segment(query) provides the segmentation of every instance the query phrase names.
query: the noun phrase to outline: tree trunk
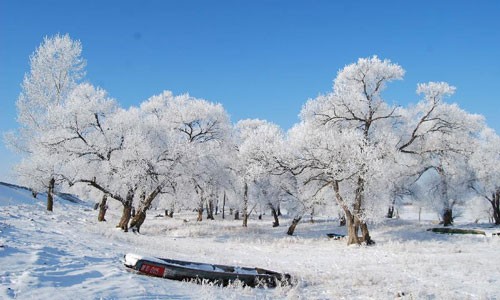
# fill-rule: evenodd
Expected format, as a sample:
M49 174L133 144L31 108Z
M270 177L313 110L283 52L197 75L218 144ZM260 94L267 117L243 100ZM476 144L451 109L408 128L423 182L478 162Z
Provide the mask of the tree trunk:
M131 228L133 232L137 232L140 233L140 228L144 222L146 218L146 211L144 210L139 210L139 211L130 222L130 230Z
M272 205L270 205L272 214L274 219L273 226L274 227L278 227L280 225L279 222L277 211Z
M118 227L125 231L126 232L128 232L128 223L131 217L132 207L131 203L124 203L123 206L122 216L117 227Z
M198 215L197 216L197 222L201 222L203 219L203 208L205 200L204 193L204 191L199 184L196 183L195 186L195 190L198 195L199 195L200 199L197 211Z
M201 222L203 219L203 207L199 207L197 210L197 222Z
M436 169L438 173L441 177L441 184L442 182L441 191L441 200L443 201L444 207L442 214L443 224L443 226L449 226L453 224L453 213L452 211L453 207L453 203L450 204L450 201L448 195L448 183L446 179L446 174L444 168L441 166L437 168Z
M47 211L51 211L52 213L53 209L54 195L53 196L55 185L55 179L53 178L51 178L49 182L48 192L47 197Z
M358 236L359 226L359 222L349 211L345 211L345 213L347 224L348 234L347 245L357 244L361 243L359 238Z
M339 226L344 227L342 226L346 226L346 219L344 214L340 214L339 219Z
M107 206L107 194L104 194L101 201L99 205L99 209L98 220L100 222L106 221L105 219L105 215L108 207Z
M368 228L367 224L364 222L360 222L360 226L362 234L362 242L365 242L366 244L367 245L371 245L376 243L371 239Z
M442 214L443 222L443 226L451 226L453 223L453 219L452 208L445 208L443 211L443 216Z
M356 195L353 212L349 208L341 196L338 182L336 181L332 183L336 198L339 205L340 205L344 212L347 223L348 234L347 245L356 244L360 244L364 241L368 245L374 244L374 242L371 238L369 234L368 227L366 223L361 221L360 217L362 213L362 205L364 186L364 180L360 177L358 180L358 187L356 191ZM362 233L362 238L358 237L358 233L361 226Z
M123 207L122 216L119 223L117 227L118 227L125 231L126 232L128 232L128 224L131 217L133 200L135 191L131 189L131 190L128 191L125 202L122 203Z
M243 213L243 222L242 226L247 228L248 224L248 186L246 182L245 182L244 186L244 190Z
M314 223L314 207L311 208L310 223Z
M213 200L211 199L207 201L206 205L207 215L207 219L214 220L214 215Z
M278 216L282 216L281 210L280 207L280 203L278 203L277 210L277 212Z
M289 227L287 233L289 235L293 235L296 227L300 221L302 217L303 216L298 216L293 219L292 223Z
M239 214L239 210L236 210L234 214L234 220L240 220Z
M496 225L500 225L500 189L499 189L492 195L492 199L490 202L492 206L493 210L493 219Z
M138 211L130 222L129 228L133 230L135 233L135 231L140 232L140 228L145 220L147 211L151 206L152 203L156 197L161 191L162 187L162 185L158 185L146 198L146 194L141 195L142 200L141 201Z
M172 202L170 208L170 210L168 216L171 218L173 218L174 214L175 204L176 203Z
M394 201L388 209L388 211L386 215L386 218L393 218L394 216Z
M222 219L225 219L225 210L226 196L226 192L224 191L223 199L222 212Z

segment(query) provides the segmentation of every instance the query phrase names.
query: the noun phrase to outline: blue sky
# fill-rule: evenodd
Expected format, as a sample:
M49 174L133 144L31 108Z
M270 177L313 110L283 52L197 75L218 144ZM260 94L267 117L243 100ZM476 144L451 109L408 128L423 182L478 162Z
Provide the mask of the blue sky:
M287 129L298 120L297 115L307 99L329 91L338 70L362 57L376 55L400 64L406 71L405 79L389 86L385 94L387 101L404 105L419 101L415 91L417 82L446 81L457 87L457 93L448 101L455 102L468 111L485 115L489 125L500 133L500 109L498 91L500 80L500 1L290 1L280 0L258 1L159 1L46 0L42 1L0 0L0 132L16 128L16 101L24 73L29 72L29 56L47 35L68 33L83 43L83 57L88 60L86 80L105 89L125 107L138 104L143 100L164 90L171 90L176 94L188 92L194 96L223 104L234 122L244 118L260 118L272 121ZM8 170L19 159L4 148L3 140L0 144L0 180L12 181Z

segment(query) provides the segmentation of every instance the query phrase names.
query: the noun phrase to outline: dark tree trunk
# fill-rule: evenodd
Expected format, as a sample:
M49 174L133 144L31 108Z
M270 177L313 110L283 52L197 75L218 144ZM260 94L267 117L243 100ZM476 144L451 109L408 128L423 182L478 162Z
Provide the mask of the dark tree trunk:
M344 214L341 214L339 217L339 226L344 227L342 226L346 226L346 219Z
M242 226L245 227L249 226L248 225L248 203L248 186L246 182L245 181L244 188L244 195L243 208L243 222Z
M274 219L273 226L274 227L278 227L280 225L279 222L277 211L272 205L270 205L272 214Z
M310 221L310 223L314 223L314 206L311 210Z
M278 202L277 211L278 216L282 216L281 209L280 210L280 205Z
M51 178L49 182L48 192L47 197L47 211L53 211L54 193L55 183L55 179L53 178Z
M360 225L361 230L362 234L362 241L369 245L375 244L375 242L371 239L368 228L367 224L365 222L361 222Z
M218 215L219 205L219 200L217 196L215 206L214 215Z
M389 205L388 211L386 215L386 218L392 218L394 217L395 207L395 198L393 198L393 199L390 206Z
M386 215L386 218L393 218L394 216L394 205L391 205L388 209L388 211Z
M226 196L226 192L224 191L223 199L222 212L222 219L225 219L225 210Z
M492 195L492 199L490 202L492 206L493 210L493 219L496 225L500 225L500 190L498 190Z
M206 204L207 215L207 219L214 220L214 215L213 200L208 200Z
M453 223L453 217L452 208L447 208L443 210L443 216L442 214L443 222L443 226L451 226Z
M105 219L105 215L108 207L107 206L107 196L108 195L104 194L101 201L99 205L99 209L98 220L100 222L106 221Z
M239 214L239 210L236 210L234 214L234 220L240 220Z
M302 216L298 216L300 217L296 217L292 220L292 224L289 227L287 233L289 235L293 235L296 228L296 227L302 218Z
M175 202L172 202L170 208L170 210L168 216L171 218L173 218L174 214L175 206Z

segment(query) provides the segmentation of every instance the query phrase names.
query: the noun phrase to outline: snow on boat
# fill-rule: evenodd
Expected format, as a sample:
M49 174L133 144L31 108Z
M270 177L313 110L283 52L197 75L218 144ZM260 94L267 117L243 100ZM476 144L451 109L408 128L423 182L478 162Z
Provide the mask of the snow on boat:
M125 254L125 266L130 268L141 274L181 281L193 281L198 283L205 282L209 282L225 286L231 283L238 281L247 286L253 287L260 286L274 287L278 285L289 285L292 277L288 274L284 274L260 268L254 268L231 266L210 264L169 259L163 258L145 257L133 254Z

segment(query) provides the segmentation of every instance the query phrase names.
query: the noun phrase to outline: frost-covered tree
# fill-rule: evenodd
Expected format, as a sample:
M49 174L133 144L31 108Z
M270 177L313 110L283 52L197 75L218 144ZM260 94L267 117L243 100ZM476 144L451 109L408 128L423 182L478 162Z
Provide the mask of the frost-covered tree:
M434 170L439 178L439 184L435 186L434 200L442 204L444 218L451 215L452 205L460 194L457 187L462 186L469 174L457 162L462 161L464 166L471 152L470 143L481 127L482 117L465 113L456 105L447 104L442 101L444 97L453 93L454 88L445 83L431 83L419 85L417 91L424 95L424 99L414 107L406 109L388 104L382 97L382 92L388 82L402 78L404 71L401 67L388 61L373 57L359 60L341 70L335 80L332 93L308 101L301 112L302 122L291 131L290 137L299 150L295 157L295 166L302 166L301 172L307 175L306 184L313 182L320 183L317 192L328 187L333 190L337 203L345 213L348 229L348 244L364 242L371 243L367 221L379 219L382 214L381 208L390 205L394 196L428 170ZM357 233L360 228L362 233L361 239Z
M474 179L471 184L472 189L482 198L486 200L490 205L490 213L493 221L496 225L500 225L500 137L491 129L486 127L482 131L475 144L475 149L469 161L471 167L474 172Z
M388 204L384 178L393 177L391 165L395 160L396 151L395 146L397 139L392 130L397 117L397 108L386 103L381 94L387 83L402 78L404 72L401 67L386 60L382 61L376 57L359 59L357 63L349 65L339 72L334 82L333 92L307 102L301 113L302 122L296 130L295 137L302 146L298 160L311 172L306 182L320 182L320 188L332 188L337 202L345 213L348 229L348 244L364 242L372 243L367 224L368 218L378 215L377 209ZM362 238L357 237L359 228L362 232Z
M105 91L86 83L77 85L68 95L65 102L52 108L52 113L50 117L51 129L46 132L47 136L42 143L45 148L60 154L58 165L60 172L60 178L72 185L77 182L86 182L93 185L104 184L109 178L107 174L111 160L115 157L115 153L123 148L123 134L117 131L111 120L113 115L119 111L115 100L108 97ZM106 196L103 201L109 196L108 191L101 190ZM104 213L101 209L101 219L104 219ZM101 203L102 209L106 207L105 203Z
M242 188L242 203L243 225L246 228L249 215L249 186L263 178L269 178L278 167L276 158L276 154L281 150L283 139L283 134L281 130L277 125L264 121L256 119L239 121L236 125L236 132L238 149L237 154L237 161L235 169L239 177ZM268 199L266 205L276 212L278 203L276 199ZM279 223L276 216L275 224ZM260 192L267 192L265 190Z
M218 185L218 177L223 175L218 170L218 158L222 156L222 151L229 133L230 125L227 114L220 104L214 104L204 100L191 97L187 95L173 96L172 92L166 91L160 95L152 97L141 105L141 110L143 114L138 120L144 127L140 136L144 139L139 149L145 150L138 158L147 165L147 172L144 177L150 181L153 192L141 202L137 216L131 221L131 226L137 226L137 219L142 217L143 222L147 210L156 196L166 189L172 189L180 184L193 183L193 190L200 194L201 212L204 203L213 208L215 191Z
M431 82L426 84L418 84L417 93L424 95L424 99L415 106L406 111L405 125L407 134L403 137L399 145L399 149L402 153L410 155L414 160L414 173L420 177L423 173L430 172L437 178L436 183L430 187L427 192L431 194L427 199L431 199L432 205L440 210L444 226L451 225L453 221L453 206L460 201L460 197L464 195L466 186L471 176L471 171L467 167L470 156L474 151L474 141L483 126L483 117L468 113L455 104L444 103L444 98L453 94L456 89L443 82Z
M20 128L14 133L10 133L7 137L7 142L14 148L24 154L25 158L21 166L23 176L19 180L30 187L37 181L38 188L44 187L48 189L47 209L51 211L53 206L52 195L56 182L60 180L55 173L57 160L40 157L42 152L51 157L54 153L45 149L40 149L43 142L41 136L47 137L46 132L51 130L54 126L50 122L53 108L64 103L68 95L84 75L85 62L81 57L82 48L80 42L73 40L67 35L57 35L50 37L45 37L41 44L30 57L30 72L25 75L22 85L22 91L16 103L18 111L18 121ZM29 172L29 168L33 168L33 172ZM32 155L38 156L38 158L30 157Z

